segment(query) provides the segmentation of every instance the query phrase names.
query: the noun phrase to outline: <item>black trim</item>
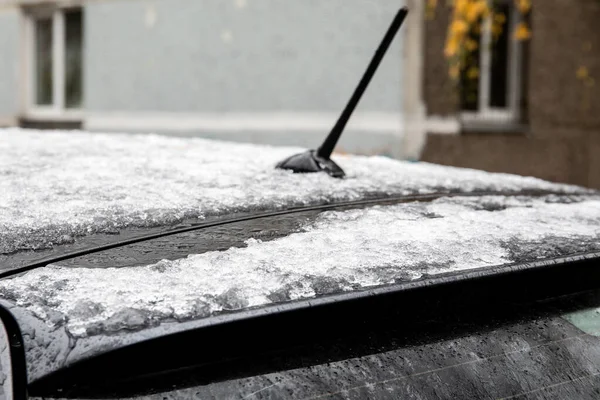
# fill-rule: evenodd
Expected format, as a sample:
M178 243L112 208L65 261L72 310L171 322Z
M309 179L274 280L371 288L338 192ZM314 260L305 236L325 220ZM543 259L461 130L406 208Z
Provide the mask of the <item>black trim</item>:
M120 247L182 233L235 223L271 217L299 213L309 211L322 211L347 207L354 207L392 203L400 203L416 201L432 201L440 198L451 197L509 196L519 196L538 197L550 195L565 196L578 194L570 194L566 193L540 190L541 191L524 191L520 192L508 191L449 192L425 194L421 195L393 196L381 198L367 199L309 206L294 207L278 211L273 211L258 213L248 216L230 218L204 223L194 224L190 226L153 234L145 235L108 244L68 253L8 270L0 272L0 279L5 278L62 261Z
M15 318L8 309L0 304L0 319L2 322L8 338L10 348L12 387L14 400L25 400L28 398L27 389L27 383L28 383L25 354L24 343L20 328Z
M182 322L177 326L181 331L138 342L73 364L31 383L31 392L40 395L108 396L141 393L150 388L168 391L179 373L192 370L196 384L203 384L278 370L269 359L276 354L316 343L324 343L349 335L364 335L366 340L392 328L418 341L419 335L449 335L459 321L502 315L509 320L516 309L520 318L531 313L528 309L543 300L598 288L600 280L600 253L588 253L522 264L509 265L366 290L289 303L213 317L198 321ZM254 361L266 357L267 361L258 369ZM476 329L486 329L475 322Z

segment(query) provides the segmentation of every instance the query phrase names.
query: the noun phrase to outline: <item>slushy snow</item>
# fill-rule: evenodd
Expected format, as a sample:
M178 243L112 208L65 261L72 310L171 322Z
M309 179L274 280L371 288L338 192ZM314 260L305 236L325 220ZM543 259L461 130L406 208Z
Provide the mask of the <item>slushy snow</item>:
M337 200L355 200L370 195L399 195L448 191L468 192L486 190L502 191L545 190L569 193L584 192L581 188L550 183L538 179L416 163L401 162L382 157L336 156L335 160L345 169L348 177L342 180L333 179L324 174L295 174L273 168L278 161L303 149L281 148L198 139L165 137L154 135L100 134L14 129L0 129L0 254L23 250L48 248L73 241L78 236L99 233L116 233L125 228L169 225L190 218L200 218L243 211L280 209L291 206L313 204Z
M20 276L0 281L0 295L28 310L51 325L64 324L74 336L82 336L173 319L189 319L205 317L221 312L302 299L418 279L424 276L474 269L511 263L514 246L541 246L549 240L557 240L561 243L598 243L600 238L600 198L583 197L570 204L558 202L556 198L509 198L496 196L477 198L444 198L428 203L409 203L343 211L324 212L314 221L306 224L301 231L267 242L250 239L245 247L204 253L173 261L164 260L156 264L136 267L94 269L51 266L32 271ZM367 160L348 162L348 169Z

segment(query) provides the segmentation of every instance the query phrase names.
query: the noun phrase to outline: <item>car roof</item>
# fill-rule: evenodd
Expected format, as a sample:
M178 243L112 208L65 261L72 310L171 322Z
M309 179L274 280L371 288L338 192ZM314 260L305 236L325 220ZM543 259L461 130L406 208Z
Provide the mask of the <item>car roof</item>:
M545 260L573 261L572 256L597 257L599 248L600 197L592 190L524 177L393 160L382 157L339 156L335 159L347 171L347 178L339 181L322 174L294 174L272 168L277 160L297 149L153 136L52 132L9 129L0 131L0 148L5 156L0 161L2 200L0 211L0 245L5 275L30 269L0 281L1 303L18 318L26 337L37 337L27 343L29 379L35 380L86 359L147 340L269 313L379 293L373 290L404 290L418 284L435 284L438 277L463 279L473 272L542 267ZM142 236L142 240L122 243L123 239Z
M0 129L1 172L0 189L2 193L0 213L1 240L0 252L7 253L23 250L39 250L71 242L77 237L97 233L116 233L124 228L133 227L143 228L168 225L190 218L202 218L239 212L253 212L286 208L294 206L354 200L372 197L448 192L548 190L563 193L581 193L586 191L579 187L552 183L533 178L418 163L402 162L383 157L337 156L336 160L348 171L347 179L334 180L324 174L295 174L273 168L279 159L299 149L223 142L200 139L164 137L151 135L97 134L54 131L44 132L16 129Z
M40 131L13 128L0 130L0 150L4 156L0 159L0 191L4 194L0 199L0 263L5 270L66 252L88 248L163 230L181 223L208 221L221 217L348 201L427 194L501 192L515 193L546 192L569 194L594 193L581 187L551 183L534 178L419 163L403 162L382 157L336 156L336 160L348 171L348 179L334 180L324 174L295 174L273 168L277 160L298 150L200 139L165 137L150 135L106 134L66 131Z

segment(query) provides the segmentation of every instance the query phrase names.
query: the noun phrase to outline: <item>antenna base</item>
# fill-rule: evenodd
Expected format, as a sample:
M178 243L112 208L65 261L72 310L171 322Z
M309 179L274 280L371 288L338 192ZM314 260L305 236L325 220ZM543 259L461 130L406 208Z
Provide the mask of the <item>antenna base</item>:
M317 151L310 150L303 153L294 155L284 160L277 164L276 168L288 170L292 170L295 173L306 173L319 172L323 171L332 177L337 178L342 178L346 176L344 172L333 160L323 158L317 155Z

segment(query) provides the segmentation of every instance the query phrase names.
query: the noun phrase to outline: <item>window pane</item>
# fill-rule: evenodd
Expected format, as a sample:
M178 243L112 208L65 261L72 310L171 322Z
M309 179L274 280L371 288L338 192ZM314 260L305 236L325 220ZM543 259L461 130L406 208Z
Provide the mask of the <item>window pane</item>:
M52 20L49 18L45 19L40 19L35 21L35 64L36 94L35 103L39 105L51 105L53 96L52 91L52 39Z
M465 66L460 75L461 91L460 89L461 101L461 109L465 111L476 111L480 108L478 107L479 97L480 53L481 41L481 30L470 32L469 37L472 43L476 44L476 48L469 54L465 62Z
M79 108L82 104L82 53L83 39L82 35L83 29L82 24L83 22L81 10L65 12L65 93L65 104L67 108Z
M506 18L506 22L504 25L501 33L493 38L491 57L490 96L490 106L496 108L508 108L508 102L507 96L508 90L508 73L509 63L510 27L512 26L510 5L506 3L504 4L498 4L495 8L497 13L503 14Z

